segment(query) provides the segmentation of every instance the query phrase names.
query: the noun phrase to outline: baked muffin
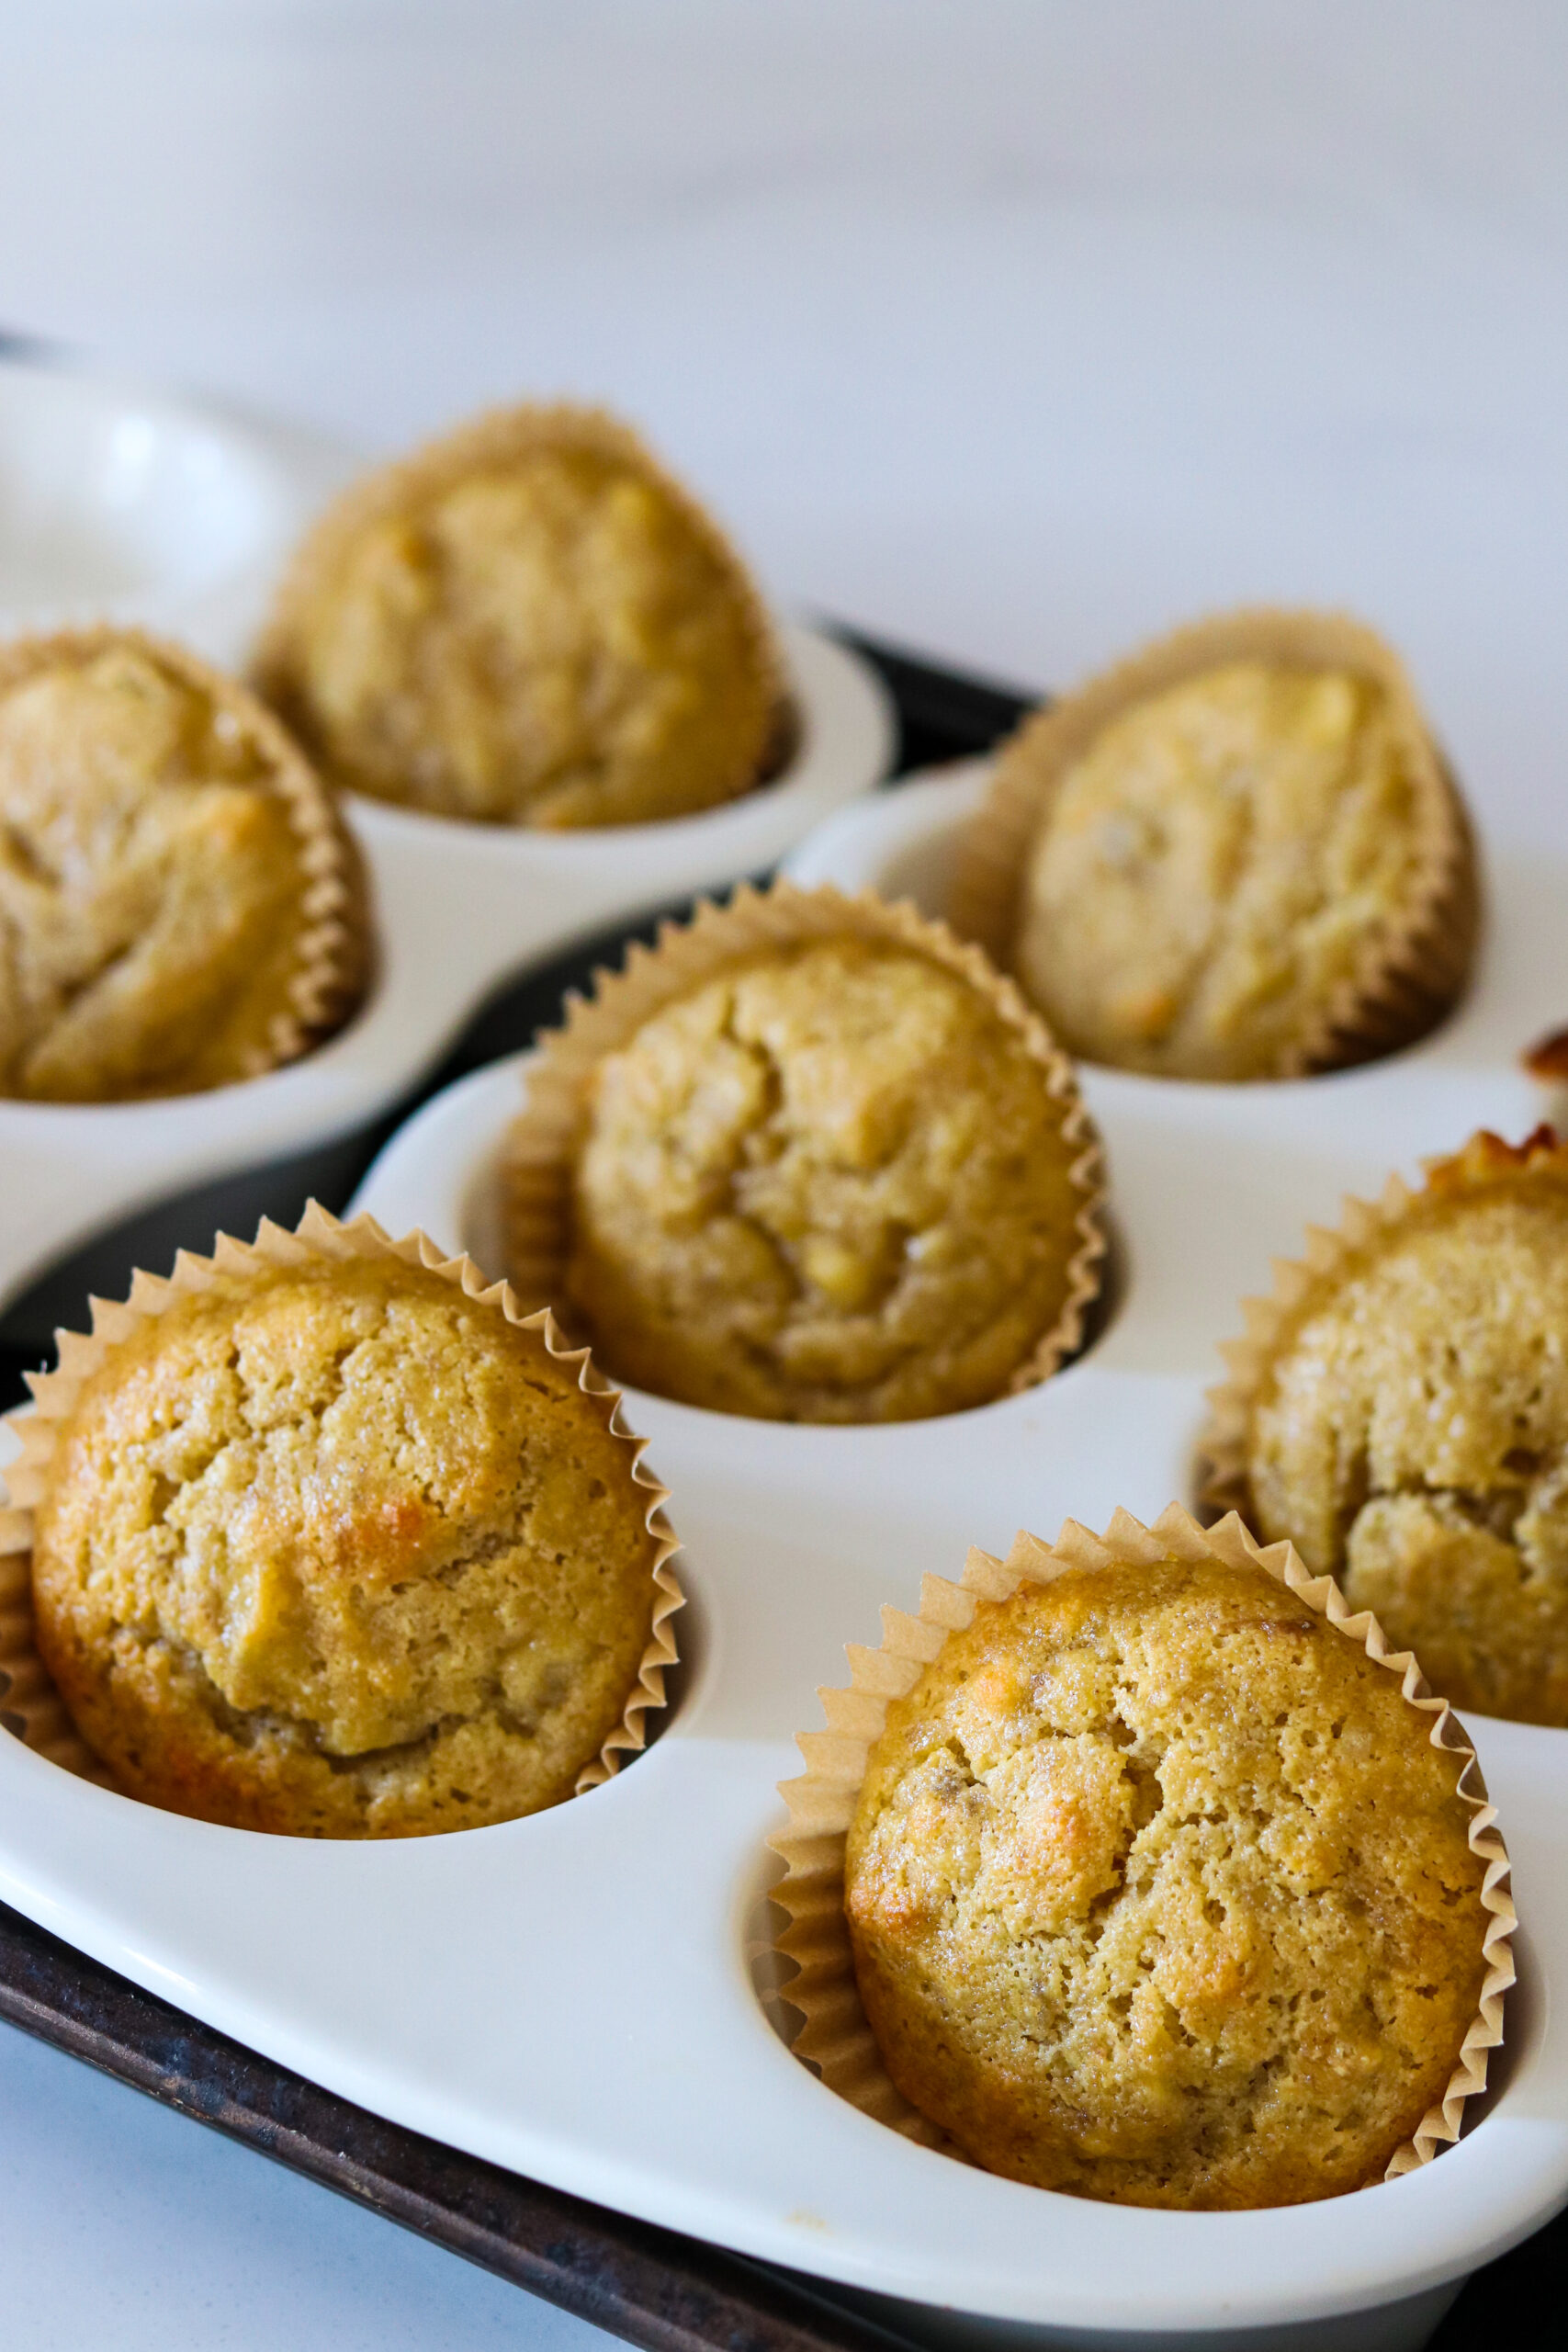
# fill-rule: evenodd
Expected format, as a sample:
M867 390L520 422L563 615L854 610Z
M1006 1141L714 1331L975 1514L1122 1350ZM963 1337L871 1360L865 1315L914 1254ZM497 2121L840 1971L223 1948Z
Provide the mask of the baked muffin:
M526 407L491 415L363 480L331 508L308 539L282 592L257 662L257 682L338 784L445 817L556 829L675 818L730 799L761 781L781 751L786 722L770 631L750 579L712 524L626 428L591 409Z
M1003 956L1069 1051L1122 1069L1190 1080L1238 1080L1288 1077L1384 1052L1431 1027L1463 986L1474 932L1475 886L1465 821L1396 661L1371 634L1327 616L1244 615L1183 634L1025 726L1002 755L993 807L976 821L979 906L953 918Z
M611 1428L613 1400L580 1387L581 1359L552 1354L540 1329L391 1253L249 1264L175 1292L162 1312L133 1317L63 1405L33 1504L33 1589L39 1650L82 1735L129 1792L175 1811L249 1828L333 1838L416 1835L499 1822L560 1802L595 1765L637 1691L658 1598L653 1574L671 1544L650 1519L661 1491L633 1475L638 1447Z
M615 1376L686 1402L756 1417L820 1422L887 1421L963 1409L1044 1374L1075 1341L1099 1277L1098 1151L1065 1065L1010 990L941 931L897 911L822 894L777 892L663 944L678 985L660 1002L652 984L665 965L651 958L617 985L630 1004L626 1032L588 1063L567 1171L564 1303ZM687 970L682 951L700 954L711 933L705 975ZM514 1264L513 1278L529 1297L544 1276ZM798 934L765 938L769 921Z
M1392 1186L1381 1211L1355 1209L1343 1237L1323 1238L1311 1271L1292 1271L1279 1301L1256 1315L1253 1340L1231 1351L1236 1379L1216 1396L1212 1500L1239 1503L1266 1541L1288 1536L1313 1570L1335 1574L1354 1607L1373 1610L1392 1644L1415 1649L1432 1685L1460 1707L1544 1724L1568 1724L1568 1371L1562 1342L1568 1322L1568 1151L1544 1128L1516 1149L1483 1133L1452 1159L1434 1164L1420 1193Z
M105 629L17 643L0 651L0 1093L39 1101L104 1102L197 1091L255 1075L302 1052L345 1019L364 985L366 945L357 860L328 795L277 723L248 695L182 650L127 631Z
M1045 2188L1130 2204L1225 2210L1309 2201L1376 2182L1450 2085L1487 1977L1484 1860L1470 1848L1471 1807L1456 1792L1464 1759L1431 1744L1431 1722L1405 1701L1399 1679L1259 1566L1172 1558L1074 1569L986 1600L887 1709L848 1829L843 1894L856 1976L872 2030L897 2089L982 2166Z

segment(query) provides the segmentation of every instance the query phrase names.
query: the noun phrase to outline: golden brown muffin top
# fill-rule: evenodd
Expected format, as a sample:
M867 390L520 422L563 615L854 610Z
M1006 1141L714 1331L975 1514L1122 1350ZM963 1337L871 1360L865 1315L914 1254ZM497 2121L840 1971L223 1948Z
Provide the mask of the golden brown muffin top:
M192 1091L253 1075L278 1059L277 1031L298 1031L289 994L307 956L307 877L298 813L278 787L280 765L270 720L257 710L258 732L243 716L250 698L218 699L197 669L141 639L107 635L59 644L0 681L0 1092L36 1099L92 1102Z
M687 814L737 796L762 776L779 722L779 698L765 628L750 583L716 533L629 433L592 413L559 410L497 415L365 481L328 514L304 550L259 665L263 686L341 784L450 818L558 828L615 824Z
M391 1260L316 1263L221 1277L137 1325L88 1379L60 1435L36 1523L34 1570L40 1647L84 1735L133 1792L178 1809L247 1826L327 1835L407 1834L506 1818L562 1799L620 1719L648 1639L653 1598L648 1491L632 1480L633 1447L609 1430L607 1405L578 1388L575 1364L437 1274Z
M899 2090L982 2165L1043 2187L1140 2205L1228 2208L1305 2201L1374 2181L1446 2086L1481 1996L1486 1921L1456 1758L1431 1746L1428 1722L1404 1700L1398 1678L1260 1569L1176 1562L1071 1571L978 1608L886 1715L847 1838L845 1901L862 1996L889 2073Z
M1063 779L1032 849L1015 958L1020 977L1069 1050L1122 1068L1190 1079L1241 1080L1278 1076L1378 934L1406 908L1420 851L1419 812L1388 697L1373 681L1343 670L1294 670L1251 660L1213 668L1138 702L1109 722Z
M1458 1705L1532 1721L1568 1724L1568 1155L1548 1130L1516 1150L1485 1135L1438 1169L1404 1213L1310 1283L1276 1331L1250 1408L1245 1462L1256 1525L1267 1541L1289 1535L1311 1568L1337 1575L1354 1606L1372 1608L1395 1645L1413 1646L1431 1684Z
M665 1005L597 1066L574 1187L568 1291L616 1376L691 1403L766 1418L824 1421L890 1420L958 1409L998 1396L1064 1309L1085 1196L1071 1174L1084 1149L1063 1133L1069 1105L1052 1091L1050 1071L974 985L918 953L848 936L760 954Z

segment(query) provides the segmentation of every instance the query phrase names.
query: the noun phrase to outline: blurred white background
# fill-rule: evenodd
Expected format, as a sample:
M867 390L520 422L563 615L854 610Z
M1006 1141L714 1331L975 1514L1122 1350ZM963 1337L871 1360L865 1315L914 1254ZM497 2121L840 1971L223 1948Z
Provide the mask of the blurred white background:
M9 0L0 17L0 326L58 342L99 367L278 410L381 449L521 390L598 396L631 413L730 523L777 596L1026 683L1064 684L1149 630L1217 603L1258 596L1350 604L1403 645L1495 839L1562 840L1568 573L1568 15L1546 0ZM15 2341L52 2347L457 2346L585 2339L581 2329L9 2035L0 2035L0 2247Z

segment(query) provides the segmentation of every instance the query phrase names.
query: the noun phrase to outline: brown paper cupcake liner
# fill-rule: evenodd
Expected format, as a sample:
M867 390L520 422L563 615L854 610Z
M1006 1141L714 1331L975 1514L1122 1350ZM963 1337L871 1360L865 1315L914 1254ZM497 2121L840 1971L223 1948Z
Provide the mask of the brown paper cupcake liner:
M1474 1134L1457 1154L1426 1160L1427 1184L1416 1189L1392 1174L1376 1204L1345 1196L1338 1229L1308 1227L1303 1261L1274 1261L1275 1290L1270 1297L1242 1300L1243 1337L1220 1345L1229 1376L1206 1392L1211 1416L1200 1444L1199 1502L1207 1514L1251 1510L1247 1461L1251 1417L1260 1386L1287 1328L1310 1293L1337 1283L1357 1258L1431 1198L1456 1194L1505 1175L1551 1166L1568 1181L1568 1150L1551 1127L1543 1125L1515 1147L1485 1129Z
M1068 1570L1152 1565L1168 1558L1259 1566L1398 1677L1404 1700L1431 1720L1430 1743L1463 1759L1457 1790L1470 1808L1469 1846L1485 1866L1481 1899L1488 1917L1483 1946L1486 1967L1479 2006L1445 2091L1388 2164L1388 2179L1424 2165L1459 2135L1465 2104L1485 2089L1489 2052L1502 2043L1504 1997L1516 1974L1511 1941L1517 1924L1506 1850L1473 1751L1447 1702L1431 1695L1410 1652L1392 1653L1372 1614L1352 1612L1332 1577L1311 1577L1290 1544L1260 1546L1235 1514L1206 1532L1175 1502L1149 1528L1119 1510L1101 1538L1069 1520L1054 1545L1021 1531L1005 1562L972 1548L959 1583L927 1575L916 1616L886 1606L882 1646L848 1645L850 1688L819 1690L828 1729L796 1736L807 1770L781 1787L790 1822L768 1841L785 1867L771 1895L788 1921L775 1949L797 1969L781 1995L804 2018L794 2052L854 2107L927 2145L958 2155L953 2142L912 2108L890 2079L861 2004L843 1907L844 1844L872 1748L884 1728L890 1701L909 1691L952 1633L968 1627L979 1600L1005 1600L1025 1581L1047 1583Z
M1450 1010L1467 984L1480 924L1480 890L1473 838L1463 801L1427 725L1404 666L1381 637L1346 615L1327 611L1255 608L1215 616L1176 630L1032 716L1002 749L989 794L971 821L960 852L949 912L955 930L981 944L1001 967L1010 969L1023 911L1031 850L1056 791L1096 737L1122 711L1212 668L1246 660L1292 669L1348 669L1374 682L1385 695L1417 798L1420 835L1406 905L1364 943L1354 969L1339 983L1274 1075L1296 1078L1374 1059L1427 1034Z
M541 1037L539 1059L528 1073L526 1104L513 1125L506 1147L504 1184L509 1278L521 1296L563 1305L574 1169L585 1125L589 1082L596 1064L625 1044L652 1014L727 967L779 946L844 936L906 948L955 974L985 998L1043 1068L1049 1093L1064 1106L1063 1136L1078 1152L1068 1174L1081 1199L1074 1224L1078 1242L1067 1268L1066 1295L1056 1320L1010 1377L1009 1394L1046 1380L1082 1342L1086 1313L1103 1284L1105 1188L1100 1142L1079 1096L1073 1066L1012 981L995 970L981 951L904 901L891 904L866 891L851 898L829 886L806 890L781 879L763 891L743 884L726 903L701 900L689 922L665 922L652 949L633 942L621 972L597 971L592 996L569 998L564 1026Z
M631 1476L646 1496L645 1525L654 1540L650 1634L620 1722L577 1779L578 1795L613 1777L624 1757L646 1747L648 1715L666 1705L665 1675L678 1661L671 1622L685 1599L670 1560L680 1544L663 1509L670 1493L641 1459L647 1443L621 1422L620 1391L596 1371L588 1349L567 1346L548 1309L525 1316L506 1282L489 1283L467 1253L447 1258L419 1230L395 1240L367 1214L344 1225L312 1202L294 1233L264 1219L253 1244L221 1234L209 1259L181 1250L169 1279L137 1271L125 1304L93 1298L91 1335L59 1332L57 1371L29 1377L35 1403L8 1418L22 1450L5 1473L0 1523L0 1724L52 1761L110 1788L118 1784L81 1738L37 1652L29 1578L33 1512L45 1492L60 1425L71 1414L83 1384L140 1321L163 1314L180 1296L208 1289L217 1278L323 1260L397 1260L434 1273L519 1329L536 1332L548 1355L577 1371L578 1387L601 1410L608 1431L631 1449Z
M56 662L84 662L116 646L130 646L204 696L261 751L269 771L265 782L285 803L304 877L295 969L285 1005L274 1018L264 1047L254 1049L241 1077L253 1078L299 1057L339 1029L359 1004L371 974L371 928L368 887L362 858L331 793L277 718L247 689L182 646L135 628L106 625L15 639L0 648L0 695Z
M623 461L671 504L731 582L740 605L753 661L768 687L773 713L769 740L755 773L738 782L728 797L736 797L777 775L793 753L799 728L774 628L748 568L727 535L684 483L667 470L636 432L604 410L569 402L523 403L491 410L358 478L335 498L309 530L286 570L250 664L253 685L310 744L313 731L299 688L298 649L301 620L334 571L341 554L362 532L451 488L476 470L505 466L541 449L588 451ZM418 803L402 804L418 815Z

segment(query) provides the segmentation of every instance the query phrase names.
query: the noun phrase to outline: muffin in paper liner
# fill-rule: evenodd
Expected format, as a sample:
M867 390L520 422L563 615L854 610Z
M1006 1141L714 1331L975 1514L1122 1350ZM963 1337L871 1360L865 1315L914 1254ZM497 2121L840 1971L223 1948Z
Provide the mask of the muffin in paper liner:
M651 1015L727 969L778 948L845 937L917 954L966 982L1021 1040L1044 1071L1048 1093L1064 1106L1061 1134L1075 1154L1068 1177L1079 1199L1061 1311L998 1393L1013 1394L1047 1379L1082 1343L1087 1314L1104 1281L1104 1174L1100 1141L1078 1094L1073 1066L1016 986L945 924L925 919L909 901L886 902L869 890L851 897L828 885L806 890L782 878L762 890L742 884L726 903L700 900L690 921L663 923L653 949L633 942L621 972L597 971L592 996L569 998L564 1026L541 1037L539 1059L528 1071L526 1102L507 1136L503 1177L508 1277L522 1298L551 1301L558 1317L570 1322L564 1278L570 1251L571 1188L576 1159L585 1130L590 1080L600 1059L622 1047Z
M529 824L527 813L490 815L434 805L414 789L391 793L357 773L335 768L327 739L313 712L302 659L314 606L355 542L379 524L394 522L487 469L503 469L537 452L581 453L615 460L660 496L722 574L739 617L749 665L767 718L759 741L716 789L678 808L546 821L608 825L692 814L739 797L777 775L794 752L798 724L773 623L745 564L722 529L683 483L662 466L637 432L605 410L570 402L525 402L491 410L359 477L336 497L305 535L285 572L251 660L251 678L256 691L283 716L335 783L392 800L414 813L435 813L457 821Z
M1296 1078L1358 1064L1388 1054L1424 1036L1452 1009L1467 985L1479 931L1481 899L1473 837L1464 803L1426 722L1404 664L1378 634L1341 612L1259 607L1209 617L1161 638L1026 719L999 752L992 786L963 838L948 912L956 931L979 942L1003 968L1013 970L1024 918L1032 851L1055 794L1105 727L1137 705L1224 664L1251 662L1288 671L1346 670L1372 681L1387 699L1403 760L1416 794L1419 843L1404 908L1368 934L1352 970L1335 986L1269 1076Z
M1543 1125L1516 1148L1487 1130L1477 1131L1458 1154L1426 1160L1427 1186L1417 1189L1393 1173L1375 1204L1345 1195L1339 1228L1308 1227L1302 1261L1274 1260L1275 1290L1269 1298L1249 1297L1240 1302L1246 1334L1220 1346L1230 1376L1206 1392L1211 1416L1201 1442L1200 1503L1208 1513L1246 1512L1250 1501L1246 1459L1250 1412L1279 1340L1309 1295L1340 1278L1360 1253L1402 1225L1423 1200L1450 1197L1495 1179L1537 1169L1553 1169L1568 1179L1568 1152L1551 1127Z
M807 1771L780 1786L790 1820L767 1841L785 1868L769 1893L786 1921L774 1948L796 1973L781 1983L777 1997L802 2018L793 2050L839 2097L911 2139L967 2163L973 2161L903 2097L889 2077L860 1999L843 1905L845 1841L873 1747L884 1729L890 1702L911 1690L953 1633L969 1626L979 1600L1003 1601L1026 1582L1048 1583L1065 1572L1179 1560L1259 1567L1396 1675L1405 1702L1431 1719L1430 1744L1463 1758L1457 1792L1472 1811L1468 1844L1485 1867L1480 1900L1488 1916L1483 1948L1485 1969L1478 2010L1443 2095L1388 2163L1386 2179L1417 2168L1459 2136L1466 2103L1485 2090L1489 2052L1502 2042L1504 1997L1517 1976L1511 1941L1517 1925L1506 1853L1473 1751L1447 1702L1431 1695L1412 1654L1391 1652L1371 1612L1352 1613L1332 1577L1310 1577L1292 1545L1261 1546L1235 1514L1206 1532L1175 1502L1149 1527L1119 1510L1101 1537L1068 1520L1054 1545L1021 1531L1005 1562L971 1548L960 1582L926 1575L917 1615L885 1606L880 1648L849 1645L850 1687L819 1690L828 1729L796 1735Z
M1211 1416L1200 1442L1199 1506L1209 1517L1233 1510L1257 1517L1247 1466L1254 1408L1281 1347L1303 1315L1329 1303L1335 1290L1404 1227L1413 1226L1426 1209L1508 1186L1515 1180L1547 1180L1561 1189L1568 1217L1568 1148L1551 1126L1542 1125L1516 1147L1488 1130L1476 1131L1457 1153L1425 1160L1426 1184L1416 1188L1392 1174L1375 1204L1346 1195L1337 1229L1309 1226L1302 1261L1275 1260L1273 1295L1241 1301L1244 1337L1220 1345L1229 1376L1207 1392ZM1455 1681L1459 1703L1483 1712L1560 1724L1561 1711L1535 1712ZM1422 1645L1437 1673L1438 1637L1433 1633ZM1501 1646L1511 1642L1506 1632L1496 1636Z
M257 748L267 766L266 786L283 801L296 845L302 881L295 971L263 1042L220 1084L253 1078L299 1057L339 1030L359 1005L372 973L373 953L369 889L363 860L333 795L285 727L253 693L182 646L133 628L105 625L15 639L0 648L0 696L58 662L83 663L120 647L138 654L209 702L215 712ZM165 1099L183 1091L175 1086L130 1099Z
M650 1632L619 1722L576 1779L578 1795L613 1778L624 1758L646 1747L649 1713L665 1707L665 1675L679 1660L671 1622L685 1599L671 1561L680 1544L664 1510L670 1493L641 1459L648 1442L623 1426L619 1390L596 1372L588 1349L568 1347L547 1308L525 1316L506 1282L489 1283L467 1253L448 1258L420 1230L395 1240L367 1214L344 1224L312 1202L294 1233L264 1219L252 1244L220 1234L210 1259L182 1250L168 1279L137 1271L125 1304L92 1299L92 1333L59 1332L57 1371L28 1376L35 1402L7 1419L22 1450L4 1472L4 1502L0 1514L0 1725L55 1763L108 1788L120 1785L78 1732L37 1649L29 1572L33 1511L46 1492L59 1424L70 1415L83 1384L140 1321L163 1314L177 1298L209 1288L216 1278L321 1261L396 1260L431 1272L518 1329L536 1333L548 1355L577 1373L577 1387L593 1402L608 1432L631 1452L631 1477L646 1497L644 1523L652 1540Z

